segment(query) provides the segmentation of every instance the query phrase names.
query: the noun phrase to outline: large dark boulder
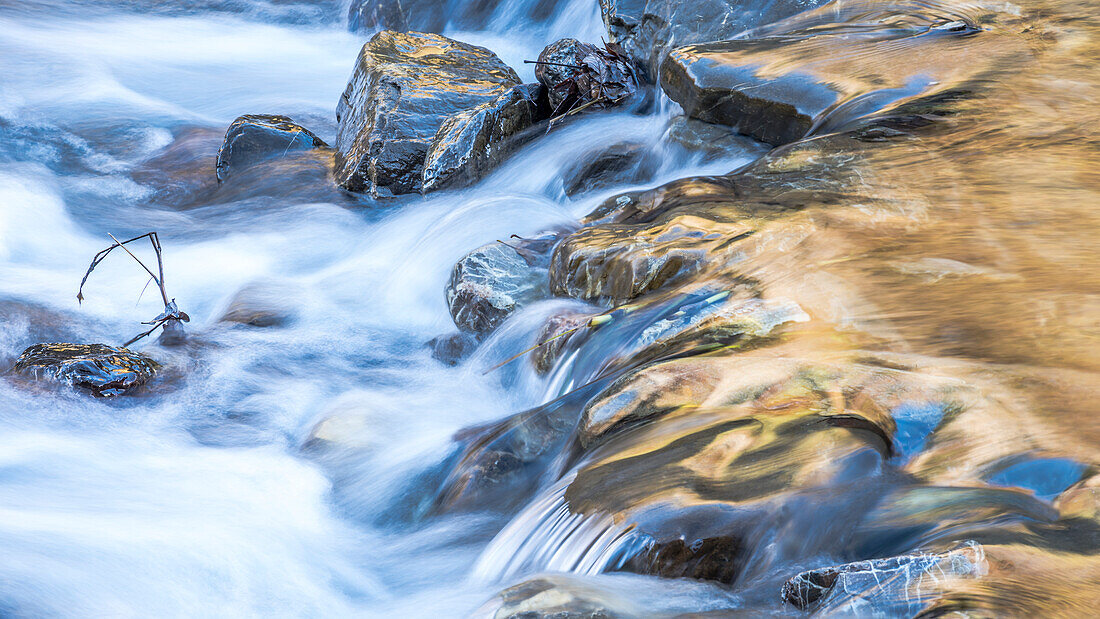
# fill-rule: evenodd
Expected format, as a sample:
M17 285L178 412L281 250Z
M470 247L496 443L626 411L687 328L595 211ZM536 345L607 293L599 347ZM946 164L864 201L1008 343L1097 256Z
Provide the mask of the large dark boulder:
M421 191L425 159L439 129L450 116L492 101L521 82L516 74L489 50L432 34L383 31L375 35L361 50L354 73L337 107L338 133L334 176L337 183L348 190L387 196Z
M422 190L427 191L466 185L478 180L520 146L537 136L538 131L526 131L549 115L543 90L538 84L524 84L512 88L490 101L451 116L439 127L426 157L422 178Z
M124 394L145 383L157 372L159 365L149 357L126 349L100 344L43 343L31 346L22 353L12 368L13 372L35 379L50 379L88 390L94 395L104 397Z
M660 66L664 58L672 48L688 44L729 39L745 30L775 21L825 3L824 0L765 0L761 2L742 0L600 0L602 15L611 40L621 45L624 50L644 66L652 78L656 78Z
M219 182L223 181L234 172L272 158L283 156L290 152L317 149L328 149L328 145L311 131L295 123L289 117L278 115L245 115L235 119L228 129L216 160L216 175Z
M755 43L725 42L676 49L662 67L661 86L670 97L680 104L688 115L706 122L726 124L737 128L744 133L769 144L783 144L798 140L810 131L816 118L838 102L839 94L828 83L816 80L802 73L791 73L776 77L756 78L758 67L732 53L736 48L751 48Z
M792 142L807 135L851 128L854 124L908 104L965 88L985 68L1018 51L997 38L959 21L954 28L922 22L869 29L858 38L851 37L848 23L822 23L833 16L825 9L793 17L789 24L774 26L768 36L690 45L673 50L660 68L661 87L689 116L708 122L724 124L772 145Z

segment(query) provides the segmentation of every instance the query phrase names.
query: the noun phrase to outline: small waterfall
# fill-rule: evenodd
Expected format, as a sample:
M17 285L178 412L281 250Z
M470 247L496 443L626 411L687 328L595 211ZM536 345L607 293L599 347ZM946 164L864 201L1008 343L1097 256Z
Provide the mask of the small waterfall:
M547 571L593 575L620 568L631 557L648 546L651 540L637 532L633 524L619 523L610 515L588 516L571 512L564 493L575 476L571 473L533 501L496 536L482 553L471 576L473 583L488 584L515 579L521 575Z

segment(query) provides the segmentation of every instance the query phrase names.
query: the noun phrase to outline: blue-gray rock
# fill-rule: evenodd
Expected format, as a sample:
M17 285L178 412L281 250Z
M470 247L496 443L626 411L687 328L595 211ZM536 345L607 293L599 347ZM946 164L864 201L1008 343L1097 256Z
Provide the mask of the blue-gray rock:
M513 247L496 241L472 251L455 264L450 280L445 290L446 301L454 322L460 329L476 333L487 333L497 328L506 318L529 302L548 296L546 288L547 270L543 264Z

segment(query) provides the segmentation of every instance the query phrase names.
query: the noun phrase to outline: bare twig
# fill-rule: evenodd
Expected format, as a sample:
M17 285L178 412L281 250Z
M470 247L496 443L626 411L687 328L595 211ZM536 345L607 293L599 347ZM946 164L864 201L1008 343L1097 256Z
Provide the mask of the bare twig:
M171 325L177 325L181 322L189 322L189 317L186 313L179 310L174 299L169 300L164 283L162 249L157 233L154 231L120 242L113 234L107 233L115 243L95 255L80 284L77 296L78 302L82 302L84 298L82 292L83 287L94 269L116 248L120 247L128 254L150 275L151 281L156 282L162 297L165 308L163 312L155 318L142 324L153 325L151 329L132 338L123 345L123 348L149 335L159 328L167 328ZM157 273L155 273L125 245L144 238L149 239L157 259ZM148 286L148 281L138 298L139 302L141 297Z
M482 375L486 375L499 368L557 339L571 334L577 331L583 327L589 326L589 323L584 324L570 329L536 344L533 346L520 352L504 361L484 371Z

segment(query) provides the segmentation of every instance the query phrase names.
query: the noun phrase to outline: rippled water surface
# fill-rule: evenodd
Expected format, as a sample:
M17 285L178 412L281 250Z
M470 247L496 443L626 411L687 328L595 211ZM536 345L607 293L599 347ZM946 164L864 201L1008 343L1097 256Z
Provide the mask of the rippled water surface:
M806 210L787 222L759 228L740 267L770 292L745 310L754 320L792 327L801 337L749 353L722 371L761 388L750 398L703 396L656 426L641 426L582 455L563 447L508 501L437 514L435 502L464 446L455 435L526 410L574 425L578 404L644 361L642 347L667 340L671 357L706 352L675 339L679 330L726 310L714 297L729 270L694 288L657 294L619 324L571 347L547 375L519 362L485 375L484 371L531 345L547 317L562 310L604 311L581 301L557 298L524 308L457 367L436 362L424 342L455 329L441 292L457 258L496 239L573 227L607 197L695 175L724 174L756 160L768 149L748 141L715 159L695 156L669 141L669 124L680 108L664 97L648 108L589 114L532 142L473 188L379 202L337 191L307 169L273 180L256 175L219 187L213 160L228 124L240 114L286 114L333 143L336 106L366 35L347 32L345 5L337 1L0 2L0 369L38 341L125 342L162 308L143 271L121 255L97 268L78 306L76 289L91 257L116 237L159 231L168 291L191 317L185 346L134 345L166 366L155 387L128 398L107 399L14 379L0 380L0 616L466 616L508 586L545 570L562 586L639 616L743 608L782 613L777 585L804 568L909 551L936 537L944 504L969 513L960 541L1021 512L1021 522L1057 521L1063 490L1093 476L1100 464L1100 427L1094 410L1100 366L1100 264L1095 253L1100 181L1100 46L1094 6L1084 2L832 3L761 30L763 36L833 32L773 65L823 58L805 71L843 72L860 52L852 40L959 18L985 26L981 47L944 51L935 75L850 75L850 87L874 81L899 99L930 84L974 88L945 123L901 146L865 151L844 209ZM1037 533L1018 523L1005 545L1036 537L1036 553L1008 552L1023 568L993 585L966 585L971 600L1022 598L1018 608L1073 616L1100 598L1096 533ZM628 574L648 539L676 529L663 508L691 506L699 520L741 530L766 498L770 502L736 585ZM597 1L558 2L546 21L529 21L520 2L504 3L482 29L447 30L450 36L489 47L531 82L530 58L561 35L594 41L606 36ZM786 363L807 358L882 397L895 430L887 458L837 428L808 437L796 433L804 403L838 397ZM596 143L640 141L663 158L648 180L567 198L561 173ZM262 290L288 319L276 329L220 321L241 289ZM719 462L765 436L779 436L748 464L752 489L720 496ZM822 542L858 519L867 532L858 557ZM863 113L857 101L814 130L818 136L842 129ZM902 63L923 44L903 41L878 49L881 63ZM858 348L893 357L844 365L840 357ZM818 494L788 495L786 484L813 477ZM775 414L752 431L737 421L766 407ZM944 393L975 404L964 417L938 399ZM646 474L615 468L632 457ZM961 489L974 493L948 500L935 492ZM1095 520L1099 502L1078 509ZM984 493L1012 488L1012 500Z

